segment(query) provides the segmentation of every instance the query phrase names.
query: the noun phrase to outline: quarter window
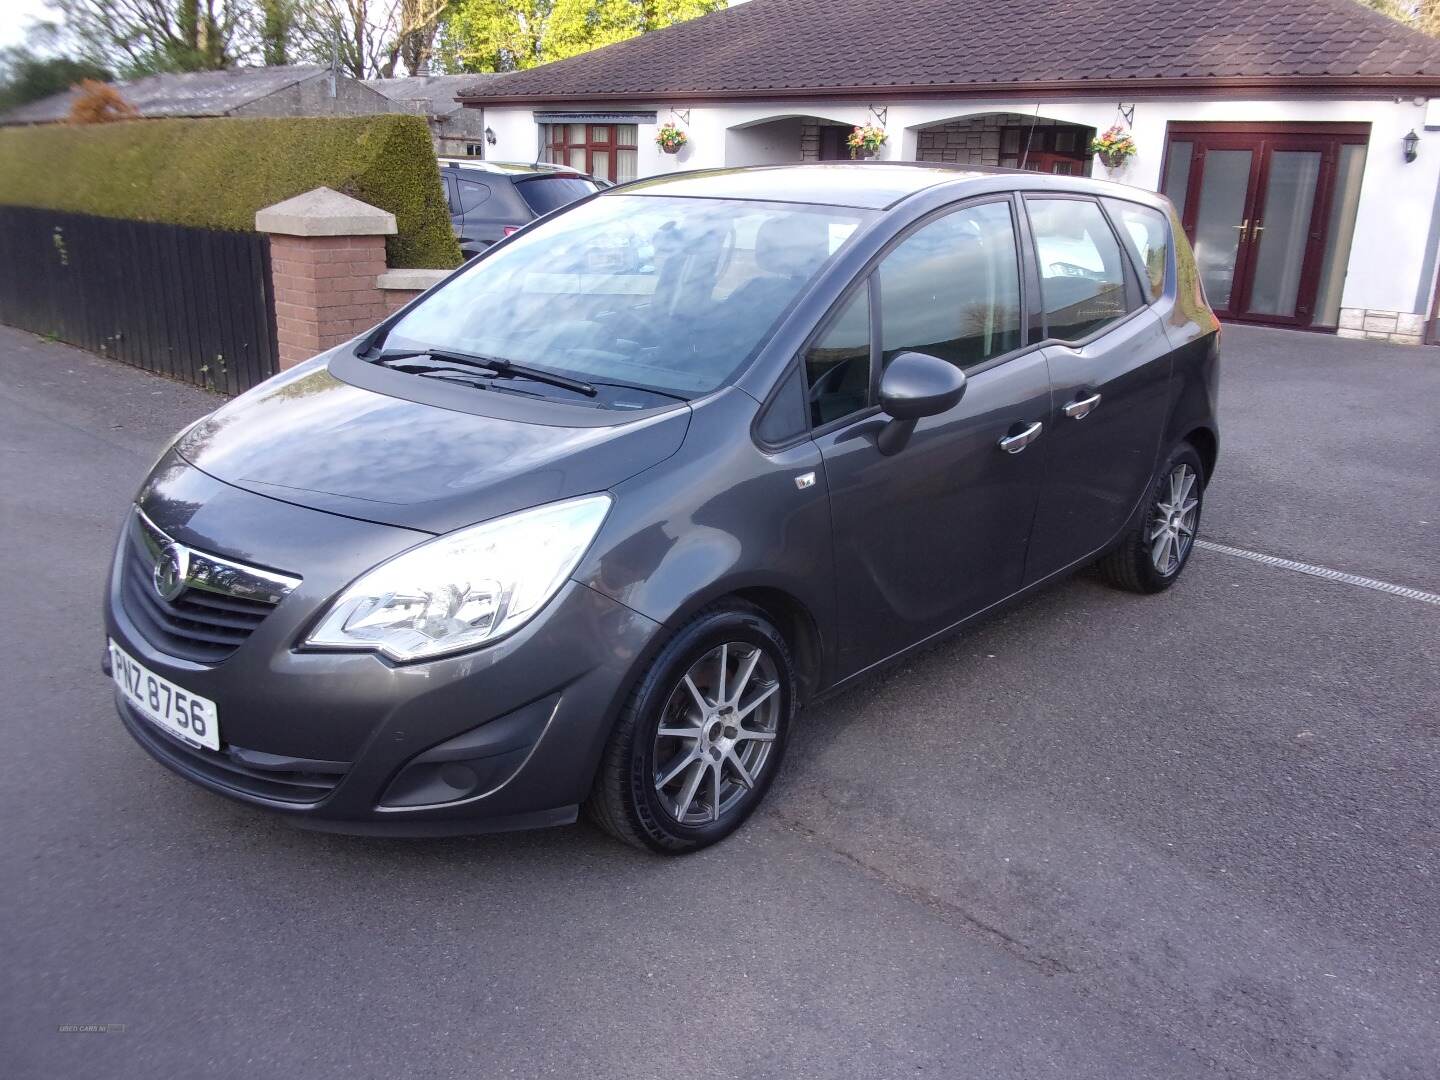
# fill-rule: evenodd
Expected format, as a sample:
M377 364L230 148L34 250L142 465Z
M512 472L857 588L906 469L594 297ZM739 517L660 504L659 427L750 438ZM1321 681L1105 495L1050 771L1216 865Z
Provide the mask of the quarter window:
M1118 243L1097 202L1080 199L1027 198L1026 203L1037 253L1048 335L1064 340L1082 339L1128 313L1122 254Z
M1117 225L1123 241L1144 271L1144 282L1150 302L1160 299L1164 292L1169 255L1169 228L1166 216L1153 208L1119 199L1104 199Z
M885 365L899 352L913 350L931 354L966 369L1017 348L1021 342L1021 312L1017 246L1009 203L997 201L970 206L935 220L915 231L888 255L879 267L882 354Z
M488 184L464 179L457 179L459 201L462 212L468 213L474 210L491 197L491 189Z
M870 381L871 336L868 287L861 285L844 305L835 319L805 353L805 364L809 395L811 424L820 426L863 408L868 404Z

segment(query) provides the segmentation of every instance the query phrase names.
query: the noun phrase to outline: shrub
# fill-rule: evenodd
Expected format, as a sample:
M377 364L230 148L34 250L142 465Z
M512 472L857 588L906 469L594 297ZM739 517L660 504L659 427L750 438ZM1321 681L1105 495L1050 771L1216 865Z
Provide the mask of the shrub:
M68 123L77 125L103 123L140 118L138 110L123 98L113 86L93 79L83 79L76 88L77 94L69 108Z
M29 206L112 217L243 231L253 231L256 210L325 185L395 214L399 234L387 238L387 255L392 268L448 268L460 263L426 122L418 116L384 114L346 118L160 119L78 126L57 125L0 129L0 204Z

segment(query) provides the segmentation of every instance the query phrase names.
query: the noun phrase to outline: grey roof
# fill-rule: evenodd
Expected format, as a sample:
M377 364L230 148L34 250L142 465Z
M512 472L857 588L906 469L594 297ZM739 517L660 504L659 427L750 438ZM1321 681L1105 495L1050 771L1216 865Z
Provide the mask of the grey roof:
M1210 0L1200 4L1158 0L754 0L563 60L504 75L482 94L486 105L575 101L718 100L748 98L943 92L982 95L1061 91L1131 94L1137 90L1314 91L1332 95L1344 87L1429 93L1440 84L1440 42L1352 0Z
M445 115L463 107L455 99L462 90L470 97L484 97L486 83L500 77L496 74L462 74L456 75L422 76L365 80L366 85L400 104L409 112L422 112L429 115Z
M296 65L157 75L115 82L115 89L145 117L199 117L224 116L242 106L316 76L329 73L327 67L316 65ZM33 124L63 121L67 118L75 90L66 91L13 109L0 116L0 122L8 124Z

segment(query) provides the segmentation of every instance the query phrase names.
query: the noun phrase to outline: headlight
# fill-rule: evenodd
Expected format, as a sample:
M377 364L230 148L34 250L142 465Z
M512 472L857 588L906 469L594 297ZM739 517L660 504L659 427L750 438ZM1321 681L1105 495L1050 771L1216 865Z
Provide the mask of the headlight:
M425 659L472 648L511 633L537 614L558 590L590 546L611 505L610 495L598 494L537 507L442 536L407 551L361 576L336 600L307 640L307 644L332 648L376 650L398 661Z

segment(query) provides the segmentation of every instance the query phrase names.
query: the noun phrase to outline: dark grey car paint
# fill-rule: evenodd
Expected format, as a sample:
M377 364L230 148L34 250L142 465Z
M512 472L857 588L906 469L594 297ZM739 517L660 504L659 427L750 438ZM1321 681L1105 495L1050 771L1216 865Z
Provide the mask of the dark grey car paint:
M197 426L182 443L181 452L195 466L235 487L337 514L438 534L522 508L609 488L675 452L684 439L690 413L682 407L636 413L592 410L445 384L366 364L350 355L351 366L378 390L364 389L337 378L331 366L320 364L296 369L258 387ZM392 388L431 396L431 401L417 401L384 392ZM458 398L473 409L462 412L437 404Z
M714 599L739 593L767 608L794 648L806 698L816 696L1092 557L1116 539L1138 508L1162 449L1190 435L1214 465L1217 324L1171 277L1166 298L1077 350L1036 333L1020 349L973 372L956 407L920 421L899 453L880 454L876 433L893 421L873 408L810 434L795 387L797 356L835 303L915 222L967 198L1042 189L1126 198L1170 212L1159 196L1096 182L976 170L843 166L707 173L616 188L702 196L741 187L754 197L888 207L798 297L732 386L690 402L632 415L478 391L377 369L345 347L255 389L192 431L159 464L137 500L158 526L193 547L302 577L302 583L227 661L206 666L173 658L142 637L118 600L118 566L106 601L106 631L146 666L219 703L228 751L337 763L345 776L322 800L271 799L232 783L210 762L119 706L136 738L169 767L221 793L286 811L302 823L361 831L468 831L571 820L590 785L601 746L630 689L671 631ZM298 646L331 599L363 571L434 534L551 500L606 489L615 503L587 556L548 608L511 637L475 651L423 664L397 665L370 653L326 653ZM431 806L384 806L385 793L411 760L458 737L482 743L485 726L504 719L506 775L492 788ZM1024 454L1000 453L995 443L1018 425L1040 420L1046 431ZM1072 395L1094 388L1105 396L1103 408L1081 422L1059 418ZM1026 255L1026 289L1035 288L1034 256Z
M468 167L458 163L442 161L440 170L453 232L464 256L473 257L503 239L507 229L514 231L541 216L522 193L523 184L544 183L558 175L595 185L594 178L584 174L538 167L528 171L524 165L506 166L504 171ZM478 204L465 189L466 185L484 192Z

